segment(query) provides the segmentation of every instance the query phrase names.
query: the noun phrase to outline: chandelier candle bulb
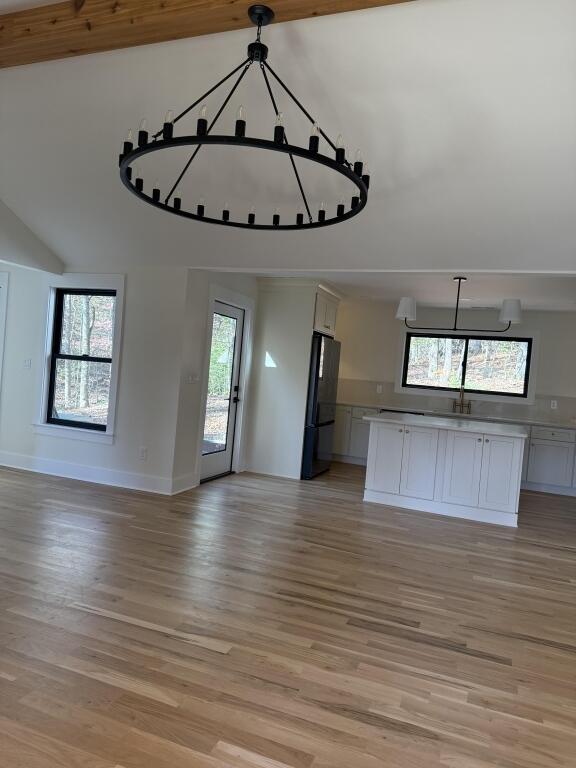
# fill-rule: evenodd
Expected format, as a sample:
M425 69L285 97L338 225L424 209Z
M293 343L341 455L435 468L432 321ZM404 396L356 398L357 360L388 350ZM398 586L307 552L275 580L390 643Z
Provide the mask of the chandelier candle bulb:
M345 212L345 206L343 201L342 200L338 202L337 211L337 215L339 218L344 216Z
M357 150L355 158L354 167L354 171L356 175L361 177L363 174L363 165L362 156L360 150Z
M355 209L359 204L360 200L358 196L353 196L351 200L351 205L352 209Z
M126 175L128 180L131 181L133 172L131 167L128 167L126 170Z
M181 198L177 197L176 196L173 200L173 206L175 210L181 210Z
M278 210L279 209L275 209L273 216L273 225L275 226L279 226L280 222L280 216Z
M224 208L222 212L222 220L225 221L229 221L230 216L229 205L228 203L224 203Z
M249 212L248 217L248 223L252 226L255 222L255 210L254 206L252 206Z
M284 136L283 115L280 111L277 116L274 131L274 142L280 144L284 142Z
M141 147L145 146L148 142L148 138L147 125L146 119L143 119L140 124L138 135L138 146Z
M365 185L367 189L369 189L370 183L370 175L368 171L368 168L366 168L366 172L362 175L362 180Z
M296 220L297 225L302 225L304 222L304 213L302 209L303 208L299 208L297 213Z
M343 138L342 134L339 134L337 139L336 154L336 161L342 165L345 161L345 150L344 145Z
M166 114L162 132L163 139L167 140L172 138L174 130L173 119L173 113L170 109Z
M199 201L197 208L197 214L199 217L203 217L205 212L205 200L202 196Z
M244 137L246 130L246 122L244 118L244 109L242 105L238 109L236 118L235 129L235 133L236 137Z
M315 122L309 139L309 151L316 153L319 151L319 128Z
M320 222L324 222L326 218L326 209L325 204L326 203L322 202L318 213L318 221Z
M160 200L160 190L156 182L153 188L152 193L152 198L154 202L159 202Z
M197 135L202 136L206 135L208 130L207 111L206 105L203 105L200 112L200 116L197 122Z
M133 147L133 136L131 128L127 134L123 147L123 155L124 155L132 151Z
M135 181L135 187L138 192L142 192L143 190L143 180L141 177L137 177Z

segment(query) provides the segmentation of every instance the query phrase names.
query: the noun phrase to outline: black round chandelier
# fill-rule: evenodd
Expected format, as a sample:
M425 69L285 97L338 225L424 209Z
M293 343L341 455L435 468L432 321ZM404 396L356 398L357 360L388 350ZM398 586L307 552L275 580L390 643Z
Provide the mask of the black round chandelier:
M344 144L340 135L334 143L268 63L268 48L261 40L261 28L272 22L275 13L265 5L252 5L247 13L257 28L256 40L249 44L247 58L199 98L175 117L169 112L161 129L150 136L143 119L134 144L131 131L127 136L119 160L121 181L135 196L153 206L182 217L227 226L264 230L290 230L322 227L348 220L360 213L367 203L370 177L358 152L353 163L347 159ZM295 187L303 203L290 221L282 221L277 208L269 221L257 221L255 209L251 209L243 220L234 219L227 203L222 208L218 218L208 215L205 199L201 196L191 209L187 209L183 198L177 195L178 189L200 150L205 145L249 148L287 154L295 180ZM237 110L234 135L214 134L212 130L248 71L253 65L257 65L261 72L265 89L271 101L276 118L272 139L262 139L247 135L247 125L242 106ZM354 185L354 193L347 204L342 198L331 213L323 202L317 207L309 202L295 159L300 158L320 165L342 176ZM143 156L175 148L193 148L182 169L166 192L162 192L158 183L147 189L136 164ZM272 86L272 82L278 85L312 125L307 148L289 143ZM233 76L237 77L211 122L208 122L206 105L201 107L194 134L177 136L174 127ZM321 140L328 146L325 154Z

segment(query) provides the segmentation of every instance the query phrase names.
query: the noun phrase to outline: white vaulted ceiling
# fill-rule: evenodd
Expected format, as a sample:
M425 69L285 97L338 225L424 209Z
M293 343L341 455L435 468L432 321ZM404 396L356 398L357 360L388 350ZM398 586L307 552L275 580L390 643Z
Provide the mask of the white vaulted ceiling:
M185 107L244 57L252 32L247 30L0 71L0 197L71 269L122 269L134 263L259 270L459 270L576 271L576 3L572 0L417 0L412 3L279 25L264 30L272 63L329 132L343 134L353 152L359 145L371 168L373 182L368 209L350 223L311 232L279 233L246 232L181 220L142 204L120 186L116 158L128 127L136 128L142 115L159 125L166 110ZM198 168L198 184L183 191L188 200L204 195L216 211L227 199L234 213L244 217L252 203L261 217L271 218L276 183L282 217L294 217L297 200L287 162L279 166L274 158L207 151ZM274 123L259 82L260 103L247 89L234 102L226 126L231 129L235 106L242 101L248 109L248 132L271 136ZM336 190L314 173L307 176L316 203L337 204ZM287 128L298 142L307 142L308 128L285 106Z

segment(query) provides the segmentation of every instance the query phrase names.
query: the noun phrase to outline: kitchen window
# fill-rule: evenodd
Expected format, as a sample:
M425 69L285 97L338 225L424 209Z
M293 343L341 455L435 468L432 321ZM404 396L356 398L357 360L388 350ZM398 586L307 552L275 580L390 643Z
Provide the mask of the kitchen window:
M117 313L117 291L112 289L66 288L54 288L52 302L53 312L46 401L45 424L109 433L110 429L115 378Z
M453 391L459 391L462 387L467 393L524 398L528 398L528 392L532 346L532 339L495 336L449 335L407 333L402 380L402 388Z

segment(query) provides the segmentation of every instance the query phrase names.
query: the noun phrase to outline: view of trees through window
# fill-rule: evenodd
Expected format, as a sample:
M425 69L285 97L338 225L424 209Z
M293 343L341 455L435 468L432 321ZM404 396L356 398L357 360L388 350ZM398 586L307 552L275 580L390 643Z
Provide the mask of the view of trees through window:
M55 330L59 335L54 341L52 365L53 387L49 411L50 420L81 422L105 427L108 418L114 324L115 296L66 292L58 294L56 305Z
M228 422L236 333L236 318L214 313L213 318L212 343L210 353L210 361L203 448L203 454L211 453L225 449L228 427Z
M458 389L462 386L469 391L498 393L525 396L527 392L528 368L531 341L527 339L487 338L456 336L440 336L408 334L403 386L426 388Z

